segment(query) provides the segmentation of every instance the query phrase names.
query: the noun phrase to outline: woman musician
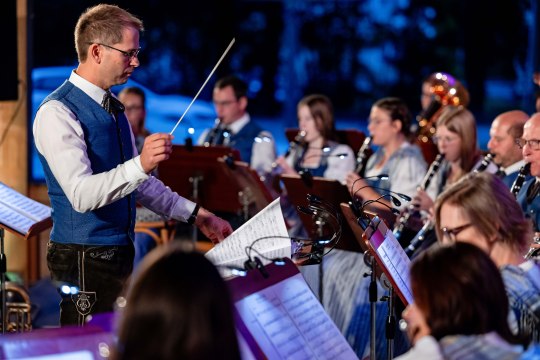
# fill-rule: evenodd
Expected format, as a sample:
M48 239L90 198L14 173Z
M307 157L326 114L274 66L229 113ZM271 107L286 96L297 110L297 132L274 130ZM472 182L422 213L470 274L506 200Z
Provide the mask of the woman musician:
M355 168L355 158L353 150L347 145L335 142L336 135L332 104L329 98L320 94L313 94L305 97L298 102L297 111L300 131L305 133L302 146L295 146L293 150L288 152L288 156L279 156L275 163L281 168L281 174L297 174L302 171L308 172L313 176L318 176L337 180L344 183L346 174Z
M403 100L393 97L387 97L379 100L373 104L370 112L368 128L372 144L378 147L376 151L368 160L365 171L365 178L370 178L382 174L388 174L389 179L372 181L363 179L358 174L350 172L347 178L347 186L352 194L364 200L375 199L389 191L400 193L410 196L414 195L416 188L420 183L426 171L426 164L419 148L409 142L411 116L408 108ZM374 202L372 206L382 211L386 209L384 205ZM391 202L387 199L379 199L383 203L391 207Z
M512 331L527 342L532 341L536 343L540 341L540 265L534 261L524 259L532 235L530 222L526 219L515 199L500 178L488 173L471 173L444 191L436 200L434 213L438 240L444 243L467 242L479 247L488 254L501 271L509 301L512 315L509 319Z
M419 211L430 211L434 203L434 199L448 186L458 181L462 177L473 170L482 162L482 156L477 144L477 132L475 120L473 114L462 106L447 106L442 111L436 126L436 134L433 139L437 146L439 152L446 155L440 169L434 177L429 186L426 190L418 190L412 202Z

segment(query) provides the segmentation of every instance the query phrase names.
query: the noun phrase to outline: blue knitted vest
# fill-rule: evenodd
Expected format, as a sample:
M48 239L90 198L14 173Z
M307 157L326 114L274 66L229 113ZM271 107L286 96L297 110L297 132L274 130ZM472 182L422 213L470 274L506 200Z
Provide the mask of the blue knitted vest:
M43 166L52 208L53 228L51 234L51 240L61 243L71 243L89 245L128 245L134 237L135 205L135 199L133 194L95 210L82 213L75 211L54 176L44 157L38 152L40 160ZM110 170L132 158L133 153L128 121L123 113L118 115L118 131L116 121L102 107L81 90L68 81L66 82L46 98L41 105L51 100L60 101L72 111L80 122L87 148L87 153L94 174L105 172ZM45 117L39 121L48 121Z

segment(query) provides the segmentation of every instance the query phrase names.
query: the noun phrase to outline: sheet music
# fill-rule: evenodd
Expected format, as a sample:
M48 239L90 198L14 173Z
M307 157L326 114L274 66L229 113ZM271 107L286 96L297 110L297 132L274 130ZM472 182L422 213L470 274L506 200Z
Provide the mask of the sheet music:
M235 305L248 329L268 359L292 359L296 360L309 359L358 359L355 353L332 321L307 285L301 274L297 274L278 283L268 287L241 300L236 302Z
M395 284L401 293L405 298L408 304L413 302L412 292L410 288L410 260L406 254L390 229L380 219L376 218L372 222L379 221L376 230L372 232L370 228L368 237L371 244L384 264Z
M51 216L51 208L27 197L19 193L18 192L2 183L0 183L0 202L6 206L26 217L33 220L35 222L41 221ZM1 221L4 218L0 218ZM6 225L10 225L8 222Z
M21 233L26 234L29 230L31 226L35 223L35 221L26 217L0 202L0 222Z
M291 243L280 206L279 197L270 204L258 213L229 236L206 253L206 257L217 266L224 265L239 267L243 267L244 262L248 259L246 253L246 248L254 243L253 247L256 251L251 252L252 256L258 256L257 252L269 258L276 258L291 257ZM271 262L259 256L264 265ZM255 244L254 241L265 237L269 237L258 241Z

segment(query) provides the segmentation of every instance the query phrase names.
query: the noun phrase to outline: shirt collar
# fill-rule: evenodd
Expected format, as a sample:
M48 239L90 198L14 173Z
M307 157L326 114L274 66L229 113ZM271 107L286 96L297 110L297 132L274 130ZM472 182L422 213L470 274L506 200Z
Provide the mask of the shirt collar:
M250 121L250 117L248 113L245 113L243 116L229 125L228 126L230 130L230 131L233 135L237 133Z
M523 159L505 168L501 168L505 173L507 175L511 174L520 170L521 167L525 165L525 161Z
M105 91L101 88L93 84L79 75L73 70L71 73L69 80L72 84L81 90L99 104L101 105Z

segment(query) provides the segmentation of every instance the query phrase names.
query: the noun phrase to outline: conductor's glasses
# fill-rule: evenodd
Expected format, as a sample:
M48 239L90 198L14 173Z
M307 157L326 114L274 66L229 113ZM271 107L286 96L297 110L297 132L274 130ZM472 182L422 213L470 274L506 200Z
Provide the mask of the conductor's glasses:
M443 232L443 237L445 237L450 240L455 242L456 240L457 235L464 230L472 225L471 223L467 223L458 227L452 228L445 227L441 228L442 234Z
M115 50L123 54L126 59L132 60L133 58L137 58L139 53L141 49L140 47L136 49L133 49L126 51L101 43L95 43L98 45L103 46L110 49Z
M517 138L519 139L515 139L515 143L519 146L520 149L522 149L527 145L533 150L539 150L540 148L540 139L534 139L526 140L522 138Z

